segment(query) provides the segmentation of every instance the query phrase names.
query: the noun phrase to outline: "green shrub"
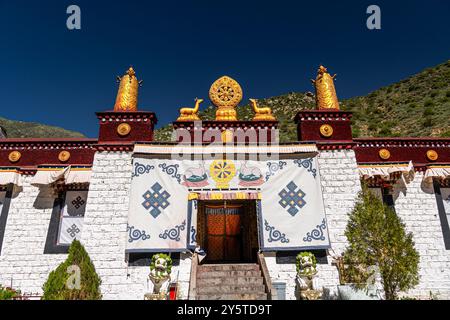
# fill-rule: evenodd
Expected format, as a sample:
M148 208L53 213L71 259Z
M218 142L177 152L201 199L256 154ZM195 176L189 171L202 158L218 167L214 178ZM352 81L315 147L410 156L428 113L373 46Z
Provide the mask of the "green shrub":
M380 273L386 299L393 300L397 298L399 292L411 289L419 283L419 255L415 248L412 233L407 233L403 223L394 210L384 204L377 196L370 192L367 186L363 185L362 191L358 195L357 201L353 210L350 214L345 234L348 240L348 246L343 255L346 268L345 273L349 280L361 287L366 286L373 275L375 271L370 271L371 267L376 266Z
M425 109L423 113L423 116L430 116L434 114L434 110L431 108L429 107Z
M423 127L431 127L433 126L433 122L432 118L428 117L426 117L423 122Z
M68 258L53 271L50 274L43 287L44 294L42 300L97 300L101 299L100 285L101 281L95 270L95 268L88 254L80 242L76 240L74 240L69 249ZM80 270L80 289L70 289L67 284L69 279L73 274L67 269L72 266L78 266Z
M6 288L0 285L0 300L12 300L17 297L20 296L20 291L12 289L13 288Z

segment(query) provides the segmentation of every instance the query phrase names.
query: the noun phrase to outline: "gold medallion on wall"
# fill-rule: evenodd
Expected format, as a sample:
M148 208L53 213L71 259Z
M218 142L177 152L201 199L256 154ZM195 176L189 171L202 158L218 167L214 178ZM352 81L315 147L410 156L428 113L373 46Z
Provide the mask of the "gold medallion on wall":
M127 123L123 123L119 125L117 129L117 133L121 136L125 136L129 134L131 131L131 126Z
M320 133L322 136L327 138L332 136L334 132L334 130L331 125L325 124L320 127Z
M238 82L231 78L227 76L223 76L214 82L211 87L209 92L209 96L211 101L218 109L216 113L216 121L237 121L237 113L235 109L242 100L243 92L241 87Z
M71 155L69 151L61 151L58 156L59 161L63 162L67 162L70 159Z
M8 158L10 162L14 163L19 161L22 155L21 154L19 151L14 151L9 154Z
M379 152L379 157L384 160L388 160L391 156L391 154L389 150L385 149L381 149Z
M439 157L437 152L434 150L428 150L426 154L426 155L428 159L428 160L432 161L436 161L438 158Z

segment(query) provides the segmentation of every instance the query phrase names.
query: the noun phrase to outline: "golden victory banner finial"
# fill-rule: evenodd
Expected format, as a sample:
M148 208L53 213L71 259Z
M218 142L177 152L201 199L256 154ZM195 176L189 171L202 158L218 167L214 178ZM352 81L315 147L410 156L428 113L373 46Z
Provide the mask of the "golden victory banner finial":
M195 107L193 108L181 108L180 111L180 115L177 120L178 121L197 121L201 120L198 115L199 109L200 104L204 101L201 99L196 98L195 101Z
M138 89L141 85L143 81L138 81L134 70L131 66L127 71L125 75L121 77L117 77L118 82L120 83L114 109L115 112L137 111L138 97Z
M241 101L243 96L243 92L241 87L238 82L231 78L227 76L223 76L214 82L211 87L209 92L209 96L211 101L218 109L216 112L216 121L237 121L237 115L236 108Z
M339 109L339 104L334 84L334 80L336 75L332 76L327 72L327 68L321 65L318 70L318 74L316 80L312 80L316 90L316 101L318 109Z

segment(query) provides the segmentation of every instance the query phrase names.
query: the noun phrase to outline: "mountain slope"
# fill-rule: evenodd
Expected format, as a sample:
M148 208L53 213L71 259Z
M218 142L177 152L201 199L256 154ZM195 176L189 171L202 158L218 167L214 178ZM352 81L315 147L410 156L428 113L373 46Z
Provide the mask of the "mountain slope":
M341 101L341 110L353 111L353 132L355 137L384 137L407 136L416 137L421 136L450 137L450 60L435 67L427 69L417 74L399 82L375 91L363 97L357 97ZM282 142L293 141L297 140L296 127L293 119L298 110L315 109L314 96L310 93L290 93L283 95L259 100L258 104L262 107L267 106L272 108L280 123L280 138ZM155 140L160 141L170 141L172 127L169 125L155 131ZM250 120L254 113L249 105L238 106L238 118L244 120ZM202 120L214 120L215 109L211 106L199 113Z
M0 124L6 131L9 138L81 138L86 136L78 132L71 131L58 127L45 125L37 123L17 121L7 120L9 119L0 118Z

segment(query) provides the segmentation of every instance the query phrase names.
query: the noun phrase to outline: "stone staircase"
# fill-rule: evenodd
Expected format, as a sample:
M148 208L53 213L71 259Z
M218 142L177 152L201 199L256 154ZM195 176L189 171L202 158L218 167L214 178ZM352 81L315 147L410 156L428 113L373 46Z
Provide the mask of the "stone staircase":
M196 283L197 287L196 300L267 300L268 296L263 282L263 278L259 264L210 264L208 265L199 265L197 268L197 278Z

